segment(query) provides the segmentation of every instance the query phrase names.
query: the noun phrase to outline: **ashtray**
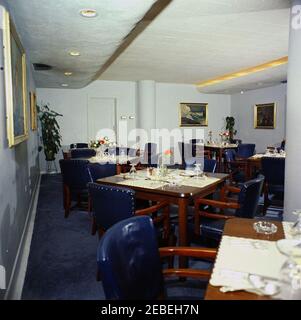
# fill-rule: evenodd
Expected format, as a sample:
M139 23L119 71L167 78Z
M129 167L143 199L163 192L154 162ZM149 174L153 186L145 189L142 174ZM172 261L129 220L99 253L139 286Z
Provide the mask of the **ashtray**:
M257 233L266 234L272 234L277 232L277 226L274 224L268 221L258 221L253 224L253 227Z

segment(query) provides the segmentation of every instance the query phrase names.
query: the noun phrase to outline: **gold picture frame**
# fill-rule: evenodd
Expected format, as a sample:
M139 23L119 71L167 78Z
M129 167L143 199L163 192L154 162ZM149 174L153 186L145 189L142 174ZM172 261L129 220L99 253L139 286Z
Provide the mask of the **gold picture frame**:
M254 107L254 128L259 129L274 129L276 126L276 103L272 102L274 103L256 104Z
M9 13L3 9L3 23L4 59L5 86L6 94L7 131L8 145L10 148L24 141L28 138L27 107L26 69L26 59L25 52L17 33L14 25L10 18Z
M197 126L199 127L208 126L208 103L180 103L179 110L179 126L182 127L192 127Z
M32 131L36 131L37 129L37 115L36 98L36 94L34 92L30 92L30 112L31 118L30 116L31 122L31 129Z

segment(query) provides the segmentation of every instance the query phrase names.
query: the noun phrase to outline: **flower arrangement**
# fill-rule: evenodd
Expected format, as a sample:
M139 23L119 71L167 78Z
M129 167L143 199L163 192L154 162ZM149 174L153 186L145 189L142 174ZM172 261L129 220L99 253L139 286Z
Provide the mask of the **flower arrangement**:
M230 135L229 131L225 131L220 133L219 132L219 136L226 138L228 138Z
M165 150L163 154L165 155L163 156L170 157L173 155L173 151L169 149Z
M93 148L99 148L101 146L109 145L111 143L108 137L107 136L102 138L101 138L97 140L94 140L90 141L90 147Z

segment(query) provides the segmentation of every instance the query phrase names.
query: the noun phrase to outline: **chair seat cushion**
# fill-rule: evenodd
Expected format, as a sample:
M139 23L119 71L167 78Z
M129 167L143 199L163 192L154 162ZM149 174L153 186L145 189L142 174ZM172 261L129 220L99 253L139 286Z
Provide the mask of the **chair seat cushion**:
M201 221L201 225L200 227L201 235L206 238L213 239L218 241L221 239L225 224L226 220L227 219L217 219L203 218L202 216Z

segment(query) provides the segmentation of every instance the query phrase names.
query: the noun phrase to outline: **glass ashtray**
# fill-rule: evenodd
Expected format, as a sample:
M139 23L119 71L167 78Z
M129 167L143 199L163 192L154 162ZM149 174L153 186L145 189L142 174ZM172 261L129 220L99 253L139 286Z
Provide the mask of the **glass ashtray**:
M278 228L277 227L276 225L268 221L257 221L259 222L255 222L253 225L254 230L258 233L265 234L271 234L276 233Z

